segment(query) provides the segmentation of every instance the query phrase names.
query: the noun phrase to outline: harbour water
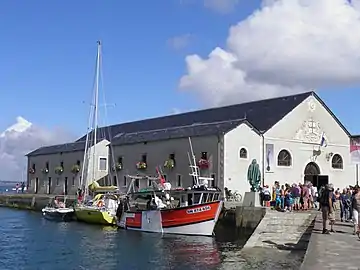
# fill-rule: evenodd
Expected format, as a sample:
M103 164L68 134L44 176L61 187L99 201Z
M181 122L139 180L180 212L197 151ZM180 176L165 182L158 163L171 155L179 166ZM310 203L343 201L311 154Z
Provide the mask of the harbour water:
M44 220L39 213L5 208L0 208L1 225L0 230L0 255L1 269L7 270L48 269L56 270L75 269L110 269L200 269L219 269L225 249L235 250L239 248L236 243L219 243L215 239L206 237L163 236L156 234L140 233L88 225L75 222L67 223L58 223Z
M150 270L154 269L159 270L178 270L246 269L298 269L302 255L281 254L277 250L264 253L262 250L255 250L247 256L241 253L241 249L246 239L231 241L231 235L222 234L223 239L206 237L162 236L158 234L143 233L98 226L84 224L76 222L64 223L51 222L43 219L40 213L0 207L1 224L0 229L0 268L4 270L37 270L48 269L57 270L102 269L110 270L114 269L121 270Z

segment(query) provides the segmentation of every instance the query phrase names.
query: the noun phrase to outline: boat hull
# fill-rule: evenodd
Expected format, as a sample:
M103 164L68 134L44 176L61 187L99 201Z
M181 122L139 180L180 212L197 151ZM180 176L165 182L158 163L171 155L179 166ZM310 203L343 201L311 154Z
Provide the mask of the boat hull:
M208 203L172 209L135 212L125 212L118 225L123 228L133 230L148 232L171 234L191 235L212 236L222 207L222 201L217 201Z
M48 220L63 222L68 222L74 220L74 216L75 217L73 209L67 209L69 208L63 209L47 208L43 208L45 209L42 209L43 217Z
M115 217L107 212L106 211L102 211L99 209L93 208L95 209L87 208L75 208L75 215L77 220L83 222L91 224L108 225L116 225L116 217Z

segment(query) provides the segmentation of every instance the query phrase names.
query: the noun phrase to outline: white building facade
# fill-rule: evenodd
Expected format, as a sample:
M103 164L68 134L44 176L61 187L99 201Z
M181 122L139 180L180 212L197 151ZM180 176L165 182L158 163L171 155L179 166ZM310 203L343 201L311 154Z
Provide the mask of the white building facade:
M331 182L335 187L342 188L351 185L355 185L357 181L356 165L350 161L350 134L317 95L313 94L308 97L263 134L245 123L224 135L224 182L226 187L242 194L251 188L247 180L247 169L253 159L257 160L261 169L263 182L271 187L276 180L283 184L302 183L310 181L319 186Z

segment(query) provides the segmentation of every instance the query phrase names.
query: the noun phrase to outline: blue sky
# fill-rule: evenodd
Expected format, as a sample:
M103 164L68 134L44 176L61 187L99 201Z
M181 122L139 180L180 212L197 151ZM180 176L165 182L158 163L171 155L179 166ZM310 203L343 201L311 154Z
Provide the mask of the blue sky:
M183 111L200 108L202 104L195 96L178 90L179 79L185 72L185 55L195 53L205 57L215 46L224 46L230 26L247 17L259 6L260 0L245 1L231 14L220 14L204 6L201 0L191 2L190 0L168 0L146 1L142 0L122 1L87 1L83 0L71 1L2 1L0 11L0 34L2 38L1 49L2 53L0 71L1 106L0 131L13 123L16 116L20 115L32 122L49 128L60 127L71 130L76 134L82 134L86 130L89 101L91 97L96 48L96 40L101 39L103 43L103 62L104 86L108 102L117 106L108 109L108 123L115 123L168 114L175 108ZM327 91L320 89L318 93L351 132L360 133L360 129L357 125L357 116L360 112L357 106L357 88L350 89ZM176 49L169 45L169 39L186 34L191 34L190 42L184 48Z

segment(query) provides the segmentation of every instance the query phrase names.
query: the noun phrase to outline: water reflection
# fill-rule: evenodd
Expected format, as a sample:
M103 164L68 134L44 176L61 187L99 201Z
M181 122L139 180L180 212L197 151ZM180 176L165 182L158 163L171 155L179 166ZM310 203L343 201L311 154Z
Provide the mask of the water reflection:
M172 257L172 264L175 265L180 261L189 266L194 267L191 269L211 269L217 266L221 261L220 252L214 238L206 237L182 236L167 235L162 238L163 249L171 251L169 253Z

